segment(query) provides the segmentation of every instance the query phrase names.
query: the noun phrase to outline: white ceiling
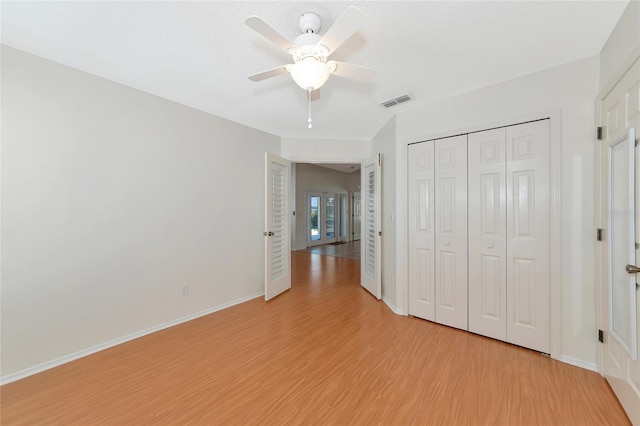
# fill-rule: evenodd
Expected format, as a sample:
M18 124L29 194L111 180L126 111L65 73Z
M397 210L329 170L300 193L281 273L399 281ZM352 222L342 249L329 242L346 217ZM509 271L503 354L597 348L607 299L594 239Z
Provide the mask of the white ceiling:
M267 1L193 2L3 2L1 6L2 22L1 43L285 138L370 139L396 111L586 57L598 54L628 2L541 1L525 2L412 2L396 1L374 2ZM257 14L291 40L298 34L297 19L302 12L313 11L321 16L323 22L322 35L350 4L356 4L366 16L366 25L332 55L333 59L375 68L378 74L371 83L356 82L332 76L322 89L322 98L312 104L313 129L307 129L307 95L286 74L257 84L248 80L247 75L290 62L290 56L245 25L244 19ZM405 93L410 94L415 100L388 109L378 106L380 102Z

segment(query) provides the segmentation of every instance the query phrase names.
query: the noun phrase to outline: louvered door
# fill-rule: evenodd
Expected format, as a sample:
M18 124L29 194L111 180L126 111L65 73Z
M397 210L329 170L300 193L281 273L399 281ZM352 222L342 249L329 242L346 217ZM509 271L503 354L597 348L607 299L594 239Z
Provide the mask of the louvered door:
M265 161L265 251L265 300L269 300L287 290L291 288L291 261L289 232L290 228L290 219L289 215L290 207L289 195L290 191L290 162L266 152Z
M361 285L379 300L381 296L381 233L382 233L380 216L381 208L381 153L375 157L362 163L361 170L362 212L363 212L361 238Z

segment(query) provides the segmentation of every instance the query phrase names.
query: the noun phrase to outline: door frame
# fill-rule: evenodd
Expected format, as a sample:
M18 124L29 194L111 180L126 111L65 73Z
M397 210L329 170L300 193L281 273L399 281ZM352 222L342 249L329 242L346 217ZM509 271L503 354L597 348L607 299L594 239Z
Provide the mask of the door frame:
M400 314L408 316L408 208L408 176L406 172L408 161L408 145L433 139L438 139L466 133L475 132L549 118L550 136L550 279L550 354L551 358L593 370L593 366L573 359L563 358L562 353L562 200L561 190L562 162L562 109L555 109L546 111L448 131L428 134L399 141L396 147L396 215L397 220L396 227L396 305Z

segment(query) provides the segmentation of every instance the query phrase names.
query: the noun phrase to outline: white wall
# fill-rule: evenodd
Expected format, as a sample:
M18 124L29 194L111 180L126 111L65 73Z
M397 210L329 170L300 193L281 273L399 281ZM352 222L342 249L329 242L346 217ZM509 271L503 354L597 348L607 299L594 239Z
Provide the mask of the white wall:
M301 139L283 138L281 148L282 157L295 162L354 163L358 163L370 157L370 141L356 140L343 140L321 139Z
M563 357L595 368L596 354L596 331L594 265L594 197L595 171L594 167L595 103L598 87L598 57L591 57L501 83L454 97L429 103L397 114L396 126L397 136L397 200L398 210L397 267L398 307L407 312L406 291L407 246L406 233L406 142L457 133L462 129L479 129L495 123L517 122L519 117L530 116L559 109L561 118L562 184L562 342L561 349Z
M612 79L630 57L635 54L640 50L640 1L636 0L632 0L628 4L619 21L601 51L600 56L600 88L603 89L606 85L610 84Z
M360 172L354 172L349 174L311 164L299 163L295 165L296 184L295 191L296 202L295 207L296 214L295 239L292 249L297 250L303 249L307 247L307 220L306 211L307 191L334 193L346 193L358 191Z
M230 122L145 93L2 46L2 201L1 376L6 376L115 339L263 291L263 268L246 266L263 264L264 151L279 154L280 138ZM190 284L190 296L180 296L181 284Z
M382 297L395 311L396 297L395 277L396 273L396 225L395 221L396 211L396 121L394 117L372 138L372 153L382 153L382 210L381 214L382 220Z

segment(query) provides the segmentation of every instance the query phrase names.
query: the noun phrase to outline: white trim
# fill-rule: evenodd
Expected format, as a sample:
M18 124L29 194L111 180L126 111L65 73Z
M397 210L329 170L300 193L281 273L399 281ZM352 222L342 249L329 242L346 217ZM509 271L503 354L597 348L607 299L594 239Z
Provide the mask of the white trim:
M384 296L382 296L382 300L391 310L393 312L398 315L404 315L399 309Z
M562 334L563 330L562 309L562 297L563 293L562 276L562 255L563 251L562 242L562 142L562 109L557 109L549 112L550 122L549 132L550 142L550 219L549 225L550 240L550 289L549 293L550 301L550 355L554 360L562 356Z
M561 355L558 360L564 363L578 367L593 371L598 372L597 364L595 363L586 361L568 356Z
M456 135L480 131L493 128L509 126L526 122L550 118L550 152L551 162L550 166L551 176L550 187L551 195L550 235L550 356L557 360L561 359L562 339L562 234L560 231L562 224L562 184L561 180L562 172L562 109L554 109L541 112L453 130L440 132L423 136L409 138L402 141L396 147L396 165L397 169L396 190L396 224L397 228L396 241L396 301L401 311L408 312L408 227L407 188L408 183L407 168L407 153L409 144Z
M227 308L262 296L264 295L264 290L220 305L191 314L142 330L75 352L19 371L0 377L0 385L4 385L50 369L84 357L101 351L127 342L198 318Z

